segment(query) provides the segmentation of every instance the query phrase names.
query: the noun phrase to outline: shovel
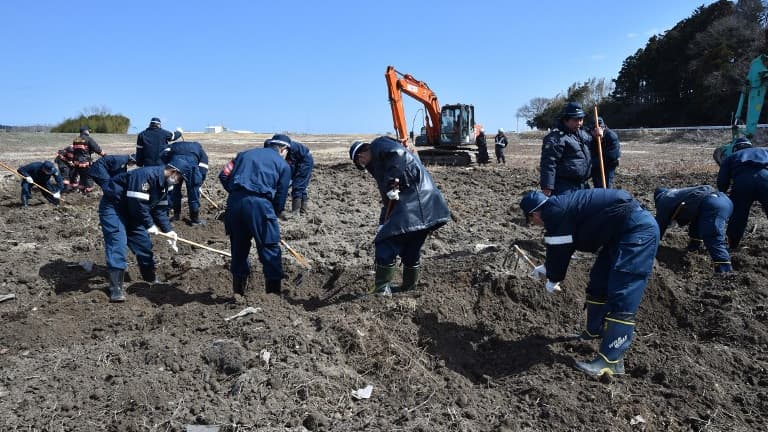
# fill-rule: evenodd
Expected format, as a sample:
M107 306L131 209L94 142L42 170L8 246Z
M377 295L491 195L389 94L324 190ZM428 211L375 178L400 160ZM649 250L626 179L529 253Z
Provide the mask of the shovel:
M306 273L308 273L312 268L307 259L305 258L285 241L281 239L280 242L288 251L294 258L300 266L304 267L305 271L297 275L292 281L293 285L297 287L302 283Z

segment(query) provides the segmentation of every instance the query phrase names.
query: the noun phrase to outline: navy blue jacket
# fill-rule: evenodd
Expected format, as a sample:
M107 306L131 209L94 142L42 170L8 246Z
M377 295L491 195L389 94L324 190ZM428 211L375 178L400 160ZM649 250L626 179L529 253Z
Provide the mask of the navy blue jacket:
M165 164L169 163L174 157L186 157L192 166L195 166L202 176L202 180L200 183L205 180L209 167L209 161L208 156L199 142L185 141L178 141L173 143L162 152L161 159Z
M616 168L619 164L619 160L621 155L619 138L616 132L611 129L603 128L603 137L601 138L602 146L602 153L604 165L606 169ZM599 165L597 147L597 140L593 138L593 145L591 149L594 160L593 163L593 169L599 169Z
M231 194L240 193L261 196L270 200L276 213L279 214L284 210L291 178L291 171L289 166L281 156L272 148L256 148L238 154L234 160L229 162L219 174L219 178L225 190Z
M579 129L572 133L568 132L564 125L560 124L559 129L555 129L544 137L540 163L540 188L545 189L555 189L556 177L570 180L576 182L585 182L591 175L592 159L590 149L593 144L593 137L583 130Z
M311 172L313 165L313 158L308 147L294 140L291 140L291 145L286 161L291 166L292 172L292 178L301 177L299 176L307 177Z
M63 181L59 169L54 165L51 175L44 173L42 169L44 162L33 162L17 169L17 172L25 177L32 177L34 182L40 186L45 187L48 185L50 178L53 176L56 182L56 191L61 192L63 189Z
M716 190L712 187L708 185L702 185L685 188L675 189L667 189L658 193L654 198L657 212L656 216L656 220L660 230L660 235L663 236L667 228L673 222L672 217L675 216L675 221L681 226L687 225L697 220L701 203L709 196L715 194Z
M143 226L148 229L155 224L164 232L172 231L172 227L168 218L166 191L166 182L164 174L165 166L153 166L139 168L117 175L102 185L103 195L102 199L107 201L116 208L125 219L136 226Z
M129 155L108 155L100 158L92 164L87 174L100 186L101 186L111 178L119 174L127 172L127 166L130 159Z
M136 153L137 165L141 167L144 166L151 166L164 165L161 156L162 152L167 148L169 142L180 138L182 134L177 131L173 132L168 131L159 127L148 127L137 136Z
M560 282L565 278L571 255L575 250L593 252L606 245L619 241L620 235L625 228L625 221L631 212L641 207L639 203L627 191L611 189L588 189L578 190L566 195L551 196L541 207L541 217L545 225L546 260L547 278L553 282Z
M768 149L764 148L748 148L736 152L726 158L721 164L717 179L717 187L719 191L727 192L732 180L737 184L739 176L747 174L749 177L757 171L768 168ZM748 177L744 181L750 181Z
M423 230L435 230L450 221L450 212L446 202L428 172L417 158L412 154L398 141L389 137L380 137L370 142L371 160L366 169L376 180L383 205L379 218L379 225L383 224L375 238L376 242L401 234ZM392 203L389 218L385 221L390 199L386 195L391 189L395 179L399 179L400 199Z

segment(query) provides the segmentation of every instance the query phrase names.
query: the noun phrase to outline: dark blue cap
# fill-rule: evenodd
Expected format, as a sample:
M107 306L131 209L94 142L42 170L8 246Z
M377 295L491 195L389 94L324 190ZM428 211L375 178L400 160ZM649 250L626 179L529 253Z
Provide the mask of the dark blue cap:
M565 119L572 118L584 118L586 115L580 104L573 102L568 102L562 110L561 117Z
M528 215L536 210L548 200L548 198L545 194L540 191L529 191L524 194L520 202L520 207L523 211L525 217L529 216Z

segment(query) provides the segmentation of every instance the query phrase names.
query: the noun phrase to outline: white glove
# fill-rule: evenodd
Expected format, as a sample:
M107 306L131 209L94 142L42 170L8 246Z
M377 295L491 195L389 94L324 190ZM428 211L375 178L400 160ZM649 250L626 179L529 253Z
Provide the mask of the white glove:
M184 132L182 128L181 127L177 127L176 130L178 133L183 134Z
M545 287L548 294L553 294L557 292L561 291L560 284L559 282L555 283L554 283L549 280L547 280Z
M156 225L152 225L151 227L147 229L148 233L151 234L155 235L159 234L160 230L159 229Z
M388 191L386 195L390 200L399 200L399 190L397 189L393 189L389 191Z
M25 180L26 182L31 184L35 182L34 181L32 177L31 176L27 176L26 178L25 176Z
M544 265L540 265L538 266L537 266L531 271L530 276L535 279L542 279L546 278L546 269Z
M176 232L172 230L167 233L164 233L168 236L172 238L168 240L169 244L174 251L174 252L178 252L177 242L178 238L178 236Z
M60 199L61 197L61 193L59 192L55 192L53 195L54 198L56 199Z
M378 234L381 230L383 228L383 224L379 225L378 224L376 231L377 236Z

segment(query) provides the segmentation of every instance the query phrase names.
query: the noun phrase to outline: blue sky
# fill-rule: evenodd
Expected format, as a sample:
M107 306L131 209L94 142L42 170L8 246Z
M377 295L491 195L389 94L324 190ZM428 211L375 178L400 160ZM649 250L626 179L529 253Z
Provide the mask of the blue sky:
M209 125L262 132L353 133L382 133L393 130L384 74L388 64L427 83L442 103L473 103L478 121L490 130L525 128L515 117L517 109L534 97L551 97L566 90L570 84L591 78L615 78L624 59L644 46L651 35L662 33L710 1L670 0L568 2L564 1L409 1L217 1L27 1L4 0L0 30L3 50L0 75L4 103L0 104L0 125L55 124L90 107L104 107L131 118L131 133L144 129L152 116L160 116L164 127L198 131ZM405 105L409 126L421 105L409 99Z

